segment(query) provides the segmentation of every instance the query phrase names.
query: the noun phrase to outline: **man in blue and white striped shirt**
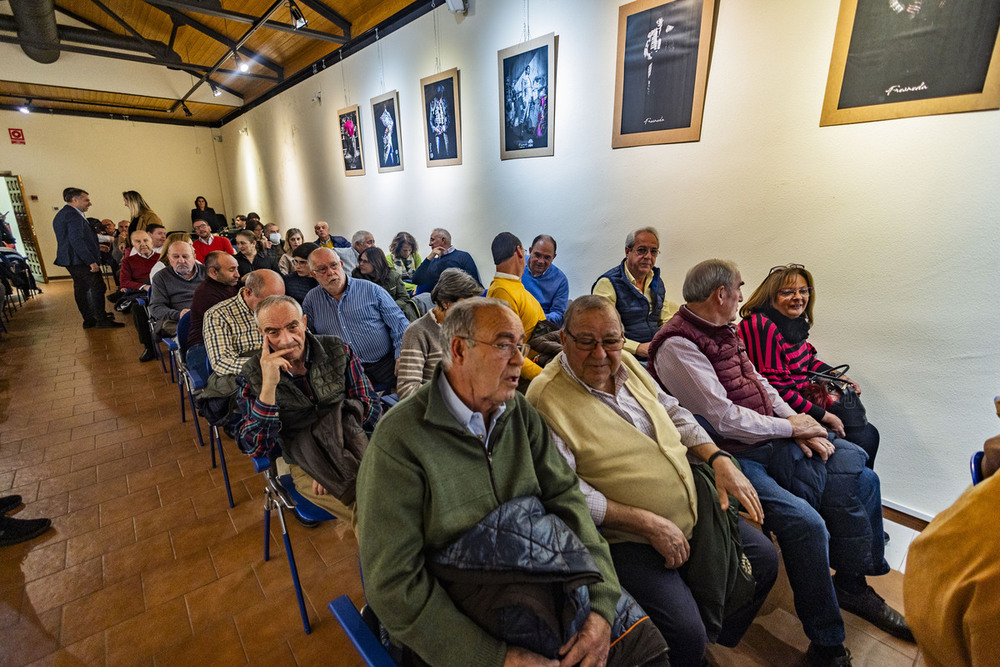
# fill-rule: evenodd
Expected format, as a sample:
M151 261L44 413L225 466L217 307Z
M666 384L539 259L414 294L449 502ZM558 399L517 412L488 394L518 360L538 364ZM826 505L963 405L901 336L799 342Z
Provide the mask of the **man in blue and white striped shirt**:
M309 256L310 267L318 283L306 296L303 303L309 330L318 335L336 335L348 344L361 361L365 372L376 389L390 388L395 385L396 366L403 334L409 323L405 316L386 290L371 281L350 279L344 270L341 259L331 249L319 248Z

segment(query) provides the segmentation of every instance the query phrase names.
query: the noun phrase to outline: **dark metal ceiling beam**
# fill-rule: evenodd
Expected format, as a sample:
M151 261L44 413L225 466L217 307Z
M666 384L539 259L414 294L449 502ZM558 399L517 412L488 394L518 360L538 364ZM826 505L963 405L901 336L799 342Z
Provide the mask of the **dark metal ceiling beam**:
M228 52L219 59L212 68L197 81L180 99L175 102L171 108L171 112L175 112L195 91L200 86L208 80L212 74L216 72L226 60L250 38L254 34L267 23L270 18L287 0L276 0L267 11L252 24L252 25L235 44L235 49Z
M100 102L77 99L36 95L26 96L0 92L0 97L8 97L17 98L24 97L31 100L32 104L40 101L47 102L53 102L89 106L139 110L144 111L164 113L169 113L169 107L150 107L138 106L130 104L117 104L105 102Z
M351 35L351 23L344 17L332 9L320 0L298 0L303 4L309 7L325 19L338 26L343 31L345 38L350 39Z
M202 33L232 50L236 47L236 42L206 25L194 19L171 7L156 7L168 15L174 23L175 27L179 25L186 25ZM284 68L277 63L245 46L241 46L237 49L242 55L253 60L274 72L279 78L284 79Z
M189 71L195 74L200 74L212 70L209 66L192 63L165 61L159 59L119 52L61 43L60 49L69 52L154 65L163 66L178 70ZM278 77L264 74L244 73L235 70L218 68L213 71L217 73L226 75L265 80L277 83L281 81ZM32 42L18 37L0 34L0 43L20 44ZM0 16L0 21L5 17Z
M189 0L144 0L149 4L161 7L170 7L183 10L241 23L253 25L258 21L258 17L252 15L226 10L222 10L205 7ZM297 29L290 24L268 20L261 27L290 33L307 37L313 39L341 44L345 43L350 40L350 36L337 35L305 28Z
M90 0L94 4L109 16L128 33L135 39L146 46L144 50L154 56L157 56L156 47L126 21L101 2L101 0ZM167 46L160 42L155 42L163 46Z

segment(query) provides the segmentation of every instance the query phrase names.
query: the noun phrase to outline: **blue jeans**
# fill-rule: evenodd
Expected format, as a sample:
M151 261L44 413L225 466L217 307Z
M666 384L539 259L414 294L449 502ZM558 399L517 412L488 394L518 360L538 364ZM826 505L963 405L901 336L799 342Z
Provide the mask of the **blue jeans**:
M781 439L738 456L744 474L756 489L765 514L764 529L774 533L778 541L793 594L796 611L808 639L821 645L831 646L842 644L845 638L844 627L830 571L829 530L821 514L806 501L780 486L766 469L771 457L779 447L797 447L793 440ZM863 468L858 478L858 498L867 514L871 530L871 560L875 564L872 574L883 574L889 570L884 558L884 550L880 487L878 476L868 468ZM857 445L831 436L830 441L839 449ZM863 572L845 574L869 574Z

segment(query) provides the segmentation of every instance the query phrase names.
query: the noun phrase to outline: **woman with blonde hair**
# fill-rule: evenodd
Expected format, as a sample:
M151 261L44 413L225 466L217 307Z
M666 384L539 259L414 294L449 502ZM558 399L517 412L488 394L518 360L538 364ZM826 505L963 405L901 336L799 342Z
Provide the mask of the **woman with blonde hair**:
M816 349L807 340L814 321L815 288L812 275L801 263L773 267L767 277L745 302L740 311L739 333L746 346L747 353L757 370L775 389L786 403L797 412L808 414L839 436L859 445L868 455L867 467L872 468L879 445L879 431L865 419L863 424L846 423L832 411L838 409L823 390L819 392L809 377L810 372L829 372L834 368L818 359ZM861 393L858 384L846 376L841 376L844 381L853 385L855 392Z
M159 217L149 206L140 193L131 190L122 192L125 207L128 208L131 218L128 230L129 234L137 229L145 230L148 224L152 223L163 224Z

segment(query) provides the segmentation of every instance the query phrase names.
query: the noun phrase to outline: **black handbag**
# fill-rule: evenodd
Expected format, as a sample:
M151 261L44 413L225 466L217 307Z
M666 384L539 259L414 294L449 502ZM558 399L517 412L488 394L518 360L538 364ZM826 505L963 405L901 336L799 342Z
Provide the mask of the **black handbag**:
M807 378L812 386L810 394L823 394L827 400L819 403L824 404L825 409L840 418L844 425L845 429L863 428L868 422L865 409L852 383L843 378L849 369L849 365L845 364L823 371L807 371Z

